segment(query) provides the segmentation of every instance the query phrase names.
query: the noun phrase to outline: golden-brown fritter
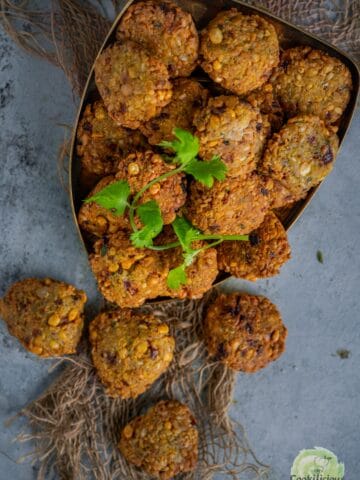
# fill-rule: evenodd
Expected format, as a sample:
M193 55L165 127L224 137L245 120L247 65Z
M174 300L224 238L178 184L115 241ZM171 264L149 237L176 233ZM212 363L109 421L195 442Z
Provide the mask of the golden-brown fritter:
M292 118L268 143L265 151L260 169L262 173L279 181L293 195L296 200L303 198L310 189L320 183L332 170L338 148L338 136L326 128L324 123L319 117L303 115Z
M160 155L151 151L132 153L125 159L119 162L116 175L115 176L116 180L125 180L129 183L131 194L137 193L145 186L158 177L175 169L174 165L165 162ZM176 213L184 204L186 200L186 178L184 174L179 173L160 182L153 184L142 196L139 203L144 203L151 200L155 200L158 204L160 208L164 224L169 224L175 219Z
M198 457L198 433L195 420L188 407L175 400L159 401L143 415L135 418L123 428L119 445L119 449L126 459L152 476L164 480L168 480L180 473L190 472L195 468Z
M226 241L219 245L218 250L218 263L219 269L227 272L236 277L254 281L260 278L264 278L271 277L279 273L281 266L290 259L291 251L286 232L283 226L274 213L269 212L260 226L249 235L249 242L235 241Z
M257 158L264 145L267 134L266 128L259 110L252 107L249 103L242 101L237 96L220 96L211 98L205 108L197 110L194 117L194 124L196 128L195 135L200 139L200 156L205 160L210 160L215 155L219 155L227 167L227 175L232 177L243 176L255 170Z
M272 131L278 131L284 123L284 112L277 98L274 93L274 89L272 84L269 82L262 86L258 89L251 92L245 99L254 107L259 109L262 115L266 117L269 122L271 126Z
M206 292L210 290L219 272L217 262L217 252L215 248L208 248L197 255L193 263L185 269L187 279L187 283L183 285L177 290L173 290L168 287L167 295L173 298L193 298L191 299L201 298ZM175 251L171 250L168 254L170 257L170 262L171 268L177 268L183 261L183 257L180 249L175 249ZM197 242L193 247L201 248L204 244L204 242Z
M149 150L145 152L138 152L130 155L118 163L116 175L103 178L90 193L88 197L93 196L109 185L122 180L126 180L130 187L130 194L134 195L150 182L161 175L170 171L176 167L172 165L165 163L161 156ZM164 224L169 224L175 219L176 213L186 200L186 176L179 173L153 185L150 189L145 192L139 201L140 204L154 199L160 208ZM114 233L120 230L131 230L127 211L121 217L94 202L82 204L78 216L78 221L81 228L85 231L99 237ZM136 217L136 224L141 228L141 221Z
M242 15L237 9L233 8L229 10L220 12L202 32L200 50L201 65L213 80L234 93L239 95L243 95L259 87L266 82L272 73L272 69L278 65L279 59L279 45L277 35L274 27L262 17L255 15Z
M162 322L153 315L137 313L128 309L101 312L90 324L90 340L92 347L92 357L97 373L109 396L125 398L135 398L149 388L169 366L173 358L173 353L175 346L175 340L169 333L169 328L167 324Z
M47 278L43 279L28 278L13 284L0 302L0 314L7 324L10 333L18 339L24 347L32 353L42 357L58 356L75 353L83 328L83 312L85 303L87 299L85 293L68 284Z
M275 305L264 297L235 293L228 295L222 294L208 307L204 323L204 337L210 355L235 370L249 373L253 373L265 367L271 362L279 358L285 349L285 342L287 334L287 330Z
M322 51L313 49L308 46L300 46L286 50L282 53L280 65L271 78L271 82L274 86L275 92L287 114L291 116L302 114L317 115L328 123L334 123L341 117L349 101L352 88L352 80L350 71L340 60Z
M169 104L163 108L159 116L152 119L140 126L141 131L147 138L150 144L157 145L163 140L172 141L174 138L173 131L175 127L188 131L193 132L194 128L192 122L194 115L196 109L204 106L208 97L208 92L196 80L184 78L178 78L173 83L173 95Z
M99 289L103 296L109 301L115 303L122 308L133 308L141 306L146 300L167 295L167 278L170 267L170 259L165 253L144 248L140 249L132 246L128 233L119 232L112 235L107 239L97 241L94 245L94 253L90 255L90 263L94 274L97 280Z
M187 284L176 290L170 289L167 283L169 271L183 263L182 250L178 248L159 251L145 248L140 249L132 246L129 233L120 231L104 239L97 241L94 246L94 253L90 255L90 263L94 274L98 282L99 289L105 298L123 308L134 308L140 306L147 300L159 297L186 298L199 298L210 289L218 273L216 248L209 248L199 253L192 265L186 267ZM164 232L156 241L156 245L164 245L176 239ZM201 248L205 242L197 242L194 247Z
M141 46L133 41L128 40L123 43L116 43L103 50L95 65L95 78L97 87L110 116L120 125L132 129L136 129L144 122L159 114L162 108L168 104L172 95L172 86L170 82L166 66L160 61L155 58Z
M279 181L273 178L267 177L263 179L266 181L267 189L269 193L270 208L273 210L277 209L281 209L284 207L288 207L292 204L297 201L296 196L292 195L290 191Z
M89 203L83 203L78 214L78 221L79 225L82 230L98 237L102 237L116 232L120 230L130 230L130 223L127 215L117 215L93 201ZM87 197L91 197L93 196L108 186L116 181L115 176L107 176L100 180L100 181L90 193Z
M252 173L244 178L228 178L223 181L215 181L214 186L210 189L197 182L191 183L190 193L186 208L186 214L192 224L207 234L236 235L248 234L262 223L269 208L269 193L262 178L255 173Z
M217 257L217 253L216 248L207 248L198 254L192 264L185 269L187 279L187 283L176 290L168 288L167 295L173 298L200 298L210 289L218 274ZM169 258L170 269L174 269L181 265L184 261L182 248L176 247L163 252ZM166 227L156 241L156 245L165 245L178 241L171 227ZM206 245L206 242L201 241L197 241L192 243L191 247L195 250L200 249Z
M80 158L82 167L88 172L98 176L103 176L111 174L115 172L118 161L132 151L145 148L146 144L146 140L140 132L124 128L116 124L109 116L102 99L91 104L87 104L80 120L77 132L77 154Z
M164 0L157 1L153 0L146 0L131 5L124 14L120 22L117 32L117 37L119 40L130 39L140 43L150 52L168 67L170 77L189 76L196 66L197 62L199 46L199 42L197 30L191 15L180 8L174 3L170 1Z

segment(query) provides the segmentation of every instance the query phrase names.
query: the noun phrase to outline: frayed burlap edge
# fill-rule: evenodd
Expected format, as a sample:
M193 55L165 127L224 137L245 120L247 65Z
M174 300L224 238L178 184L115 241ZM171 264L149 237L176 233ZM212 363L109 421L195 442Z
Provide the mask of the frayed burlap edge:
M54 472L61 479L83 480L93 478L97 480L110 480L119 479L144 480L150 477L127 463L116 447L122 427L133 417L143 412L145 408L163 398L175 398L186 403L194 413L199 431L199 461L196 471L178 476L184 480L210 480L218 472L235 479L255 479L266 478L268 468L257 460L249 445L242 427L229 419L228 410L232 402L235 379L235 373L223 365L208 358L202 340L202 319L207 303L217 295L214 289L201 300L173 301L144 306L141 311L154 314L168 324L176 340L176 350L174 359L169 369L147 392L134 400L113 399L106 396L93 368L85 343L81 354L74 358L62 360L66 365L61 374L43 395L22 410L21 415L27 418L30 431L19 436L18 440L24 442L31 441L35 448L29 455L39 464L38 480L46 480Z
M47 11L31 10L28 6L29 1L0 0L0 22L5 31L16 44L28 53L44 59L63 70L76 94L81 95L84 86L90 69L102 43L110 27L110 21L106 19L91 5L86 6L78 0L53 0L49 2L51 9Z
M360 2L356 0L248 0L248 3L257 6L264 8L283 19L299 26L348 52L355 60L360 61Z

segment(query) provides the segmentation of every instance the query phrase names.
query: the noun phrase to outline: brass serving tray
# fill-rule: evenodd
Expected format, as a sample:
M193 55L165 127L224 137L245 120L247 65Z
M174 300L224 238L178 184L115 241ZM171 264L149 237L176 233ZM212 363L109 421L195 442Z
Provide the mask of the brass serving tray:
M331 55L340 59L349 69L352 75L353 83L353 89L349 103L345 112L340 121L338 133L341 146L350 126L356 108L359 92L359 82L360 74L357 66L350 56L336 47L292 24L282 20L260 7L253 7L239 0L177 0L176 3L185 10L191 13L199 30L203 28L220 10L234 8L246 14L257 14L262 16L272 23L278 32L281 48L287 48L299 45L307 45L324 51ZM84 193L80 187L80 163L76 155L76 132L81 115L87 103L93 99L96 89L94 78L94 67L97 57L91 70L84 89L74 127L69 160L69 188L73 217L83 244L86 249L86 241L79 227L77 220L77 214L82 202ZM282 215L282 222L287 230L294 225L314 196L320 185L311 190L305 199L299 202L293 207ZM115 34L117 26L126 9L137 0L124 1L121 11L114 22L98 54L98 57L106 47L115 41ZM215 284L231 275L221 274Z

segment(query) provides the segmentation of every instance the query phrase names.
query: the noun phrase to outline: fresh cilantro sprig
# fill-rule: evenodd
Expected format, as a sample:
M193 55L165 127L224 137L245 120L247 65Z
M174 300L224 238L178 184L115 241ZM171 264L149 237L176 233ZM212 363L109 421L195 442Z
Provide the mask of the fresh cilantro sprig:
M178 216L172 224L173 229L183 250L183 263L170 271L167 280L168 288L175 289L179 289L181 285L186 285L187 281L186 268L191 265L199 254L207 249L217 246L225 240L231 240L246 241L249 239L248 235L231 235L227 236L217 235L204 235L201 231L197 229L184 217L180 217ZM208 243L199 248L194 248L193 243L202 240L213 240L213 243Z
M122 180L111 184L84 201L86 203L94 202L110 211L116 215L124 215L128 208L130 224L133 232L130 236L132 244L138 248L148 248L154 250L164 250L181 247L183 251L183 263L170 271L167 281L170 289L177 289L187 282L186 269L193 263L200 252L213 247L225 240L249 240L247 235L238 236L228 235L206 235L192 226L190 222L184 217L177 217L172 226L178 240L164 245L154 245L154 239L161 233L163 226L163 221L160 208L156 201L152 200L141 204L141 199L146 191L150 189L153 185L164 181L168 178L182 172L192 176L197 181L209 188L213 186L215 180L221 181L226 178L227 168L218 155L213 156L209 161L203 161L198 158L200 145L199 138L184 130L175 127L174 132L175 139L171 141L162 141L159 146L173 152L174 156L165 158L173 164L175 168L154 179L146 185L138 192L131 197L131 190L127 181ZM193 248L193 243L199 240L210 241L200 248ZM139 218L143 226L139 229L135 218Z
M200 149L199 139L191 134L191 133L175 127L174 132L175 140L171 141L164 141L159 144L160 147L165 148L174 152L176 156L172 159L172 163L179 165L177 171L182 171L192 176L201 183L210 188L212 187L215 179L221 181L226 178L227 168L224 162L216 155L209 161L202 161L198 159L199 147Z
M133 245L139 248L148 247L153 245L153 239L159 235L162 230L163 226L163 222L159 206L156 201L152 200L140 205L137 209L136 212L144 226L142 229L133 232L130 237Z
M168 149L172 151L176 154L175 158L173 159L173 163L185 164L196 158L199 152L200 145L199 140L196 136L194 136L189 132L179 128L174 128L173 133L176 139L172 141L163 141L158 145L164 149Z
M219 156L215 156L209 161L200 161L196 159L193 159L186 164L184 168L184 172L193 176L197 180L202 183L210 189L214 183L214 179L221 181L225 179L226 175L227 169L226 165L222 162Z

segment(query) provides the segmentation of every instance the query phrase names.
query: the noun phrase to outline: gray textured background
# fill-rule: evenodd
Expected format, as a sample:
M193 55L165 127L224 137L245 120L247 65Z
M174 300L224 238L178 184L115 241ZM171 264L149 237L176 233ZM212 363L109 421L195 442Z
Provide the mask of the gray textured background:
M360 396L360 329L359 325L360 249L360 199L359 188L360 116L358 112L337 162L334 172L325 182L316 198L289 234L294 258L283 268L280 277L254 284L238 281L229 281L228 288L244 288L251 292L265 294L279 306L289 331L287 351L280 360L266 369L252 376L239 375L233 414L246 428L251 442L260 459L273 465L278 480L288 479L292 462L300 449L322 446L334 451L346 465L346 480L359 480L360 438L359 400ZM0 158L1 294L12 281L29 276L50 276L73 283L87 291L92 303L96 305L96 287L74 227L67 196L59 184L56 167L57 152L64 136L60 123L72 124L76 108L68 83L60 71L21 52L0 32ZM0 416L2 422L13 415L40 392L52 377L48 372L51 362L39 360L22 349L16 340L9 336L4 325L0 321ZM16 460L27 448L12 442L22 424L18 421L10 428L0 427L0 480L32 480L36 472L29 463L16 464ZM340 359L337 349L347 349L351 352L348 359ZM324 264L317 263L316 250L323 251Z

